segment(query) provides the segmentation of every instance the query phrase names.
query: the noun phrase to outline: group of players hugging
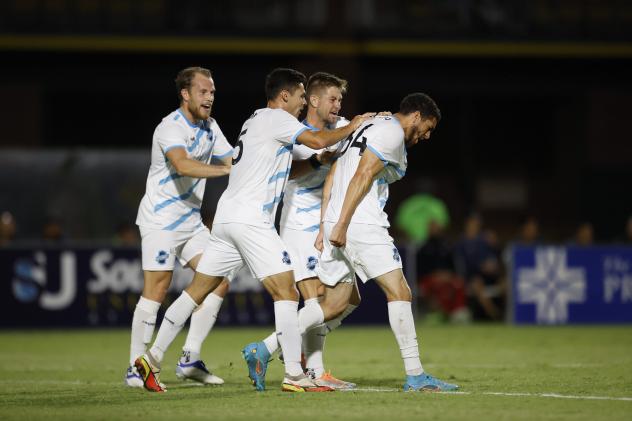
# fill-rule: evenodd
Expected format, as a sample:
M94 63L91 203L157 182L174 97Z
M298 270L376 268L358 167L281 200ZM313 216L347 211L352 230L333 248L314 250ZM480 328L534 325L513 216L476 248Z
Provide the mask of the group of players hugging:
M330 73L318 72L308 78L294 69L278 68L268 74L265 82L266 106L253 112L243 125L233 149L211 115L216 89L210 70L192 66L179 72L175 81L180 105L157 125L153 136L151 164L136 222L141 232L144 288L133 315L129 364L124 383L156 392L167 391L160 379L161 364L167 349L190 317L190 325L183 351L176 367L176 376L206 384L221 384L225 381L209 371L200 357L202 343L212 328L232 277L245 264L274 300L275 331L263 340L246 345L242 351L255 390L265 391L266 368L277 349L285 371L281 389L290 392L327 392L339 389L356 389L356 384L336 378L324 369L323 352L325 339L360 303L356 275L363 283L373 279L386 294L389 321L404 362L406 391L453 391L459 388L427 374L422 367L411 306L412 296L402 270L401 258L388 232L389 220L383 209L388 198L389 184L403 178L407 166L406 149L429 138L442 116L434 100L422 92L405 95L397 112L367 113L348 120L339 115L348 82ZM176 259L196 272L191 283L167 309L151 347L158 311L170 285ZM203 224L200 211L207 178L229 175L228 186L219 199L211 230ZM279 233L275 228L276 210L283 200ZM304 121L298 119L306 105L307 111ZM305 305L299 310L299 291Z

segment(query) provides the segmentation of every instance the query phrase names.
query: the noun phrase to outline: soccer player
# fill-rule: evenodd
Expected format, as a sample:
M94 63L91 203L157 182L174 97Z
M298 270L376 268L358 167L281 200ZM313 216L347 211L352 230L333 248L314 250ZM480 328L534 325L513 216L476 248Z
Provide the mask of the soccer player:
M295 286L290 254L274 228L274 218L277 205L282 197L292 162L292 148L297 141L314 149L325 148L346 137L370 116L366 115L355 117L348 126L329 131L312 132L296 119L305 104L305 76L296 70L279 68L267 75L265 89L268 102L266 108L256 110L244 124L234 151L228 186L219 200L211 234L211 240L201 258L192 282L167 310L153 346L144 356L137 359L135 364L143 378L146 390L160 392L165 391L157 376L164 353L195 308L202 303L207 295L221 284L224 278L245 263L256 278L260 279L274 301L276 331L285 357L285 375L281 390L295 392L333 390L325 387L318 387L303 373L300 363L301 340L298 328L298 293ZM265 390L265 384L259 378L260 371L256 369L249 373L257 390Z
M190 67L179 72L175 81L180 107L165 117L155 130L153 137L151 164L146 185L146 192L140 204L136 223L139 227L142 239L142 266L144 273L144 285L142 293L133 315L130 352L130 366L127 371L125 382L130 387L143 387L143 382L134 365L134 361L144 354L153 334L158 310L170 285L176 258L185 266L196 268L203 250L211 239L209 229L203 225L200 213L206 179L227 175L230 170L232 149L215 120L210 115L215 96L215 85L210 71L200 67ZM224 380L209 372L200 357L201 344L214 324L220 307L229 285L224 281L221 286L208 296L192 317L189 332L183 350L183 354L176 367L178 377L208 384L222 384ZM221 165L210 164L212 158L219 160Z
M318 311L318 292L322 285L316 274L319 252L315 249L314 245L319 228L322 188L338 143L330 148L317 150L309 148L305 145L295 145L292 152L294 161L284 197L280 226L280 235L292 258L295 280L305 305L299 312L299 326L302 314L308 311ZM319 72L311 75L306 86L307 98L307 114L303 124L313 131L328 130L347 125L348 121L338 115L347 86L347 81L329 73ZM352 312L359 304L360 298L356 284L349 304L343 314L325 324L321 324L303 333L302 343L305 360L305 370L318 386L326 386L336 389L354 389L356 384L337 379L324 369L323 356L324 341L327 333L341 324L342 319ZM248 344L244 350L249 365L263 367L264 372L271 355L280 347L275 331L261 342Z
M321 225L316 246L322 253L317 272L321 281L327 285L323 299L320 304L321 314L313 316L311 320L301 319L305 329L337 316L344 310L351 294L356 273L363 282L373 278L385 293L388 304L389 321L400 349L407 377L404 390L429 390L450 391L457 390L458 386L444 382L424 372L419 356L418 344L411 307L412 296L402 271L401 258L388 233L389 221L383 209L388 198L388 185L404 176L407 164L405 147L412 147L421 140L428 140L441 117L440 109L430 97L421 93L407 95L401 102L399 112L391 116L379 116L366 122L348 138L342 148L340 157L334 164L324 186Z

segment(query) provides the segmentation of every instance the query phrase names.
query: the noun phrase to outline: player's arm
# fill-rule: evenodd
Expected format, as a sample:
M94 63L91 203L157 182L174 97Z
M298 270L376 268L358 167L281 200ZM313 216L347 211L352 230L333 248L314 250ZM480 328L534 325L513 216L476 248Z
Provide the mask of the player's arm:
M333 182L334 172L335 174L336 166L337 162L334 162L331 167L331 168L326 177L323 188L323 193L321 201L321 211L319 231L314 245L316 249L322 252L323 248L323 236L324 234L323 229L325 213L330 199Z
M223 176L229 174L231 166L231 157L226 157L221 159L222 164L220 165L202 163L202 162L189 158L184 147L174 147L167 152L166 156L173 166L178 174L182 176L186 176L196 178L210 178Z
M307 159L293 160L292 167L290 172L289 179L293 179L298 178L302 176L320 168L320 166L331 163L335 155L335 151L324 151L319 154L314 154Z
M332 231L330 238L330 243L336 247L343 247L346 243L346 235L349 224L354 213L358 206L370 189L374 179L384 168L384 164L370 149L366 149L363 154L355 173L351 180L346 192L339 219Z
M375 113L364 113L366 114L356 116L348 125L332 130L323 130L316 132L308 130L301 133L297 138L298 142L313 149L322 149L332 145L345 138L358 128L363 122L375 116Z

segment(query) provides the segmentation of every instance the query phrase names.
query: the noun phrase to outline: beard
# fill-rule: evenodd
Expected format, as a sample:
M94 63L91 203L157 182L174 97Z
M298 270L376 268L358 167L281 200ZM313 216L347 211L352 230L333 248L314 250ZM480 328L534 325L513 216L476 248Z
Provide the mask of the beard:
M211 109L206 109L201 106L199 106L193 109L190 109L191 114L193 115L196 120L205 120L209 118L210 116Z

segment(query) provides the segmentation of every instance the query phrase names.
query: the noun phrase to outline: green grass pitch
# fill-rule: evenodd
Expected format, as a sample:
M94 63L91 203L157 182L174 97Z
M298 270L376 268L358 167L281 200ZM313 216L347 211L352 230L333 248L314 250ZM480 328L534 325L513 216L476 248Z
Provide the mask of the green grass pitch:
M259 420L296 419L382 419L423 419L600 420L632 420L632 328L624 326L564 327L513 327L501 325L431 326L418 325L423 367L430 373L461 386L461 393L405 393L400 391L404 378L403 367L395 341L389 327L359 328L343 326L328 337L325 357L326 365L337 377L356 382L361 390L353 392L293 394L281 392L282 366L277 359L270 363L267 379L268 391L256 393L247 380L247 371L239 350L247 343L265 337L269 329L214 329L204 345L203 356L210 368L227 381L220 387L206 387L180 382L175 375L175 364L185 337L179 336L166 356L162 376L169 389L166 394L153 394L142 390L125 388L122 382L127 360L128 330L26 331L0 331L0 419L242 419Z

